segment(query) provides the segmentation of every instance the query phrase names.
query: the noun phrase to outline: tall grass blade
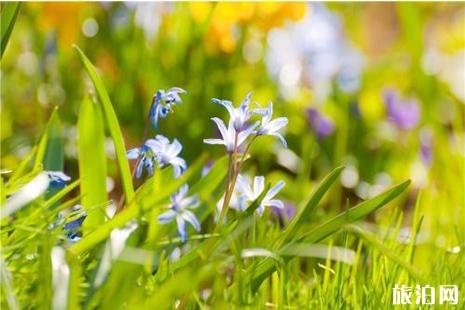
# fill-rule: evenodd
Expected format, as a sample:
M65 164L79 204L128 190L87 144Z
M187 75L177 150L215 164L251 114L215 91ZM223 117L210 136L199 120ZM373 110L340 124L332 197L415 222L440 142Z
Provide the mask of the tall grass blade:
M19 10L20 6L20 2L8 2L3 4L1 14L1 51L0 58L2 57L5 50L14 27Z
M83 222L84 232L93 230L104 221L104 213L100 210L92 207L104 204L108 199L106 188L106 175L107 177L104 141L104 129L102 113L100 107L93 102L89 97L86 97L81 104L78 123L79 138L78 139L79 157L80 191L82 196L81 203L84 208L88 210L86 220Z
M410 181L406 181L386 191L371 199L367 200L348 210L340 214L302 236L298 240L299 242L314 243L318 242L335 233L345 226L344 225L352 223L375 211L394 199L404 191L410 183ZM251 274L250 281L251 287L253 291L256 291L264 280L272 273L276 270L275 263L269 259L265 259L252 269L249 274ZM293 244L289 243L280 250L284 251Z
M105 117L106 123L113 141L115 149L118 164L121 175L123 189L124 191L126 202L128 202L132 200L134 196L134 191L131 173L128 161L126 157L126 151L123 138L119 124L114 110L108 94L101 79L92 64L79 47L74 46L87 72L93 83L103 109L103 113Z

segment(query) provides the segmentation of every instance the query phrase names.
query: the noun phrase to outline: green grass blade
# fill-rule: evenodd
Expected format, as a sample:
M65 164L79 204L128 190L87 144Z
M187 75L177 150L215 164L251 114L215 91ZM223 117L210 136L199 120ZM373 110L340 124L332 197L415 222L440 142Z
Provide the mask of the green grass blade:
M316 207L321 200L324 195L335 181L338 177L342 171L344 167L338 167L331 172L320 184L318 187L300 209L299 212L292 220L286 228L280 238L277 242L275 246L277 248L294 236L300 225L309 217L312 212Z
M82 196L81 203L84 208L88 210L86 219L83 224L84 232L92 230L104 222L104 214L99 210L92 207L104 204L108 199L106 188L106 162L104 144L104 127L102 113L100 107L93 102L89 97L86 97L81 104L78 124L79 138L78 142L79 148L79 171L81 183L80 190Z
M16 21L20 6L20 2L8 2L3 4L1 14L1 51L0 58L2 57L7 45Z
M401 194L407 187L410 183L410 181L406 181L386 191L371 199L367 200L327 221L327 222L317 227L306 234L300 237L298 241L308 243L316 243L335 233L348 224L352 223L377 210ZM256 291L264 280L276 270L275 262L269 259L265 259L249 272L252 291ZM282 247L281 251L286 251L286 248L291 246L294 243L290 243Z
M121 174L122 184L127 203L132 200L134 196L134 191L131 173L128 161L126 157L126 151L122 134L117 118L108 94L101 79L92 64L79 47L74 46L87 72L93 83L103 110L107 126L110 132L114 145L119 168Z
M138 191L135 198L129 204L129 205L109 221L101 225L95 230L68 249L72 255L77 255L91 248L106 239L114 228L121 228L130 221L152 209L158 207L167 202L168 198L183 184L189 181L191 177L201 170L205 161L205 157L201 157L198 161L191 166L181 177L171 182L162 177L158 180L164 184L163 191L159 193L155 193L146 187L158 187L148 180ZM172 175L172 169L165 169L165 171Z
M322 240L336 232L345 225L356 221L377 210L401 194L407 187L410 183L410 181L406 181L370 199L365 201L350 209L336 216L307 233L299 239L309 242L317 242Z
M37 152L35 158L33 170L35 171L40 170L43 168L43 164L46 157L46 155L50 133L52 127L55 127L54 124L56 122L57 114L57 108L56 106L50 117L43 134L40 140L37 148Z
M374 235L364 230L360 227L356 225L348 225L344 228L348 231L357 235L367 242L370 245L375 248L379 251L384 255L403 268L413 277L418 280L424 283L428 283L427 282L423 275L411 265L395 254L395 252L384 244Z

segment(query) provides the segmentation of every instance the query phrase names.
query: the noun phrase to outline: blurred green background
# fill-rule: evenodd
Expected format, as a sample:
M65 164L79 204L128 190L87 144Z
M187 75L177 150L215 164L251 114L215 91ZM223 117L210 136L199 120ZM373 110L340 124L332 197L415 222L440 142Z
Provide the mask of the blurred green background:
M334 213L343 209L347 198L351 203L371 197L391 185L409 177L413 182L401 206L408 213L422 190L422 212L428 240L445 250L458 244L457 227L463 234L464 220L465 132L464 128L465 74L465 11L462 3L331 3L327 4L289 3L104 3L23 3L9 43L1 62L1 169L13 169L38 140L54 107L59 106L64 159L63 170L71 176L77 177L77 118L80 104L86 94L94 92L72 45L77 44L97 67L109 93L124 134L127 149L140 145L151 99L156 90L177 86L187 90L183 104L160 123L159 133L180 140L184 147L181 155L191 164L200 153L208 151L212 159L222 155L223 148L203 145L202 139L216 135L210 117L226 114L224 109L211 103L213 97L233 100L237 105L249 91L254 91L253 100L263 105L273 100L276 115L289 117L286 135L290 148L283 150L270 138L264 138L252 149L253 161L248 168L250 173L267 174L272 180L283 179L288 183L282 197L291 204L305 197L304 186L318 181L334 167L345 164L340 187L320 213ZM110 195L116 200L121 192L110 139L107 148ZM401 110L393 116L386 95L390 90ZM376 220L383 222L383 211Z

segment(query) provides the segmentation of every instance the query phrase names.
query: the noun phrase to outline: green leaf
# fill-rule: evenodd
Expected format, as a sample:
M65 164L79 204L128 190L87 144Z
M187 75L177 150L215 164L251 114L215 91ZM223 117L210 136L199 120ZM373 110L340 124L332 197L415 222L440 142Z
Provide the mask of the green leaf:
M300 240L304 240L312 243L320 241L333 234L347 224L352 223L364 217L380 208L398 196L407 188L411 181L408 180L370 199L365 201L350 209L338 215L315 228L301 237Z
M108 201L106 189L106 162L104 144L104 128L101 108L97 105L87 96L81 104L78 123L79 141L78 139L79 151L79 171L81 183L80 190L82 196L81 203L83 207L87 210L87 217L83 224L84 232L92 230L104 222L104 213L99 209L93 207L101 205Z
M160 192L155 192L149 188L156 188L159 186L149 180L137 191L136 196L122 211L109 221L101 225L95 230L90 233L68 249L72 255L77 255L91 248L106 239L110 234L113 229L123 227L130 221L144 214L152 209L160 206L168 202L168 198L183 184L189 181L191 177L201 170L205 161L205 157L201 157L197 162L192 165L181 177L171 182L165 179L168 171L172 178L172 169L164 169L164 175L158 179L163 185L163 190Z
M124 141L118 121L108 94L101 79L92 64L79 47L74 46L87 72L93 83L103 110L107 126L110 132L114 145L119 168L121 175L123 189L125 196L126 202L130 202L134 196L134 191L131 173L128 161L126 157L126 151Z
M2 7L1 16L1 31L0 29L1 37L1 51L0 58L2 57L7 45L13 29L19 10L20 6L20 2L6 2L8 3L3 3Z
M344 167L338 167L331 172L320 184L318 187L300 209L298 213L292 220L286 228L281 236L275 244L274 248L277 248L294 236L297 231L302 223L308 219L313 211L321 200L324 195L329 189L338 177L342 171Z
M371 199L367 200L348 210L340 214L326 222L318 226L298 239L299 242L312 243L316 243L335 233L345 226L358 220L375 211L394 199L405 190L410 183L410 181L406 181L386 191ZM268 259L262 261L250 271L250 284L253 291L256 291L264 280L276 270L275 261ZM292 246L293 243L288 243L281 248L280 251L285 251Z
M58 113L54 113L50 121L48 128L48 138L46 146L46 149L43 160L43 169L49 171L63 171L64 165L64 159L62 127L61 121L59 117Z
M56 106L51 115L37 147L37 152L35 158L33 170L35 171L42 170L46 155L48 144L49 138L52 134L51 133L51 128L54 128L58 126L54 124L56 122L57 114L57 108Z

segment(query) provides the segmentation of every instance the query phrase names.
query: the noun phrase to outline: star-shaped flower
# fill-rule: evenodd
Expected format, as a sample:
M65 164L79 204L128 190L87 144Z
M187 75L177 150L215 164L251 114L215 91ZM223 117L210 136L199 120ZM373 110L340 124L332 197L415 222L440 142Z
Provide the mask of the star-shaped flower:
M265 188L265 178L262 176L258 176L254 177L253 186L250 185L250 181L242 175L238 175L236 187L239 195L239 210L244 210L248 208L250 203L252 203L261 195ZM265 207L273 207L281 209L285 206L281 200L273 199L280 190L284 187L285 183L284 181L280 181L269 189L258 206L257 211L262 216Z
M258 109L253 112L257 114L262 115L262 119L259 127L257 131L257 135L270 135L279 138L284 147L287 147L287 143L283 136L278 132L281 128L285 127L288 123L288 119L285 117L280 117L272 120L273 109L273 105L271 101L266 109Z
M214 144L225 145L228 153L236 151L240 151L240 148L245 141L254 131L254 130L258 124L258 122L248 127L240 132L237 132L235 128L232 120L230 120L227 128L222 120L216 117L210 119L215 122L220 132L222 139L204 139L204 143L209 144Z
M174 170L174 174L176 178L178 177L186 170L187 166L185 160L178 156L182 149L181 143L175 138L171 144L169 141L169 139L161 135L157 135L154 140L151 141L150 145L155 151L155 157L160 169L167 165L172 165Z
M230 115L230 121L237 132L244 130L248 128L247 122L250 118L252 116L252 112L249 108L250 100L252 94L253 93L249 92L239 107L235 108L231 101L226 100L222 100L214 98L213 103L219 104L226 108Z
M197 196L192 196L186 197L189 189L188 184L182 186L178 192L172 195L169 210L162 214L158 218L158 222L161 224L166 224L172 222L175 218L177 225L177 229L183 243L187 240L186 221L192 225L196 232L200 232L201 226L197 218L190 210L198 207L199 202Z
M182 174L187 167L185 160L179 157L178 156L182 149L182 146L178 140L174 139L172 143L169 142L169 139L161 135L157 135L154 139L148 139L141 147L132 149L127 152L127 159L140 159L136 168L136 177L140 179L144 166L147 170L149 175L153 175L154 165L157 164L161 169L167 165L172 165L174 170L174 174L176 178Z

